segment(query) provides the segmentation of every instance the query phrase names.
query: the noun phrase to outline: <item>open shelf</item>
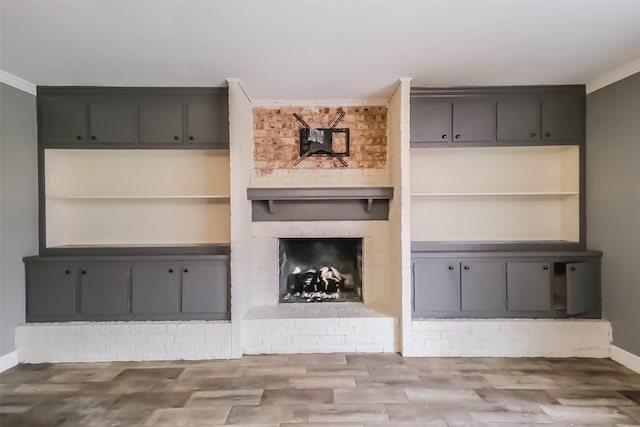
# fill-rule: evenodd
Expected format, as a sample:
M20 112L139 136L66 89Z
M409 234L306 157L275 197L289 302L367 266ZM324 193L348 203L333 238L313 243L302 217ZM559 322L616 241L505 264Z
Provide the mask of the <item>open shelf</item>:
M537 147L464 147L411 149L411 159L412 241L433 242L476 242L483 244L490 242L580 242L580 232L579 150L578 146L541 146Z
M46 247L51 249L104 247L108 248L155 247L181 247L228 244L230 240L229 155L226 150L80 150L46 149L45 156Z
M47 199L160 199L210 199L229 200L229 195L219 195L102 195L78 194L76 195L47 195Z
M478 192L456 193L417 193L410 195L413 197L515 197L567 197L579 195L579 192L555 192L551 191L549 192Z

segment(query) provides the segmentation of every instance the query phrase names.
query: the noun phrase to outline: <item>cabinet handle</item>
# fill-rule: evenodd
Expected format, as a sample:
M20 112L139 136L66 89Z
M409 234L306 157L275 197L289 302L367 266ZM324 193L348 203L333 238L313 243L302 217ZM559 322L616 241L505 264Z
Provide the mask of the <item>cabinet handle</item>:
M169 273L173 273L174 271L171 267L168 271Z
M92 141L93 140L97 140L97 138L94 134L93 136L91 136Z
M549 137L551 136L551 133L549 132L547 132L543 135L548 138Z
M467 265L465 265L464 268L464 270L468 270L467 271L471 268Z
M177 141L179 140L179 137L178 136L174 136L173 139Z
M82 136L78 135L76 137L77 140L82 140L83 139Z
M446 139L447 139L447 134L443 134L441 137L443 140Z
M548 270L549 268L549 266L548 265L544 265L543 268L544 270Z
M189 136L189 140L193 140L191 141L195 140L195 137L194 136Z
M450 271L454 270L454 266L450 266L449 265L448 270L452 270Z
M531 138L535 138L536 137L536 133L532 132L530 135Z
M184 268L183 271L184 273L188 273L189 270L186 268Z
M576 271L576 267L572 267L574 266L570 267L571 272L572 271Z
M63 272L67 275L68 275L72 272L68 269L67 269Z
M455 139L460 139L461 137L461 135L460 134L456 134L455 137Z
M83 275L87 275L87 271L85 270L81 270L81 274Z

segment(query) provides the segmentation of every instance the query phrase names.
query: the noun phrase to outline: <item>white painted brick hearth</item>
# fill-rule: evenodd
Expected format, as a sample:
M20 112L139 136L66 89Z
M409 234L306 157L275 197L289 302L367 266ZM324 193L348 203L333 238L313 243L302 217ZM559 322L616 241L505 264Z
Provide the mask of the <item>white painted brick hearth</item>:
M399 323L397 319L382 315L358 303L324 303L322 304L282 304L276 307L253 308L243 322L243 349L245 354L306 353L366 352L399 352Z
M231 357L231 323L223 321L182 321L178 322L82 322L30 324L19 326L16 331L16 343L20 363L127 361L171 360L194 360Z
M410 341L404 344L403 356L413 357L600 357L610 357L611 327L609 321L599 320L506 319L462 319L434 320L413 320L409 331Z

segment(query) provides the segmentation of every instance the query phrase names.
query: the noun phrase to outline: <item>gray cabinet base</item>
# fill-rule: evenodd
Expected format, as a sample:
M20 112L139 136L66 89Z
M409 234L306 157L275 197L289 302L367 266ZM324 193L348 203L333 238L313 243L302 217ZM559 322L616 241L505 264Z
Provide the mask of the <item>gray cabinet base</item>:
M230 320L229 297L229 255L155 256L135 256L29 257L25 258L27 298L27 322L162 320Z
M600 318L600 261L602 253L597 251L509 252L488 252L412 251L413 284L413 318Z

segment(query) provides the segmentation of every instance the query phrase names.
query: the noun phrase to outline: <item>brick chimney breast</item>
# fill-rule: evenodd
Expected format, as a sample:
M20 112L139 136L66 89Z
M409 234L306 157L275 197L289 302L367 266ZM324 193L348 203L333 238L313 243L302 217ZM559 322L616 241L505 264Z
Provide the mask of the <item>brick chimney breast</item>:
M350 155L344 158L349 164L349 169L378 169L386 167L387 155L387 106L357 106L353 107L298 107L276 108L253 108L254 146L254 166L256 175L268 175L276 170L299 169L321 169L343 168L336 158L328 157L312 157L305 159L296 166L291 165L299 156L299 130L302 126L296 120L292 113L298 113L310 126L322 128L331 126L340 113L344 111L345 115L338 127L350 129ZM337 134L334 140L336 150L344 149L344 141Z

